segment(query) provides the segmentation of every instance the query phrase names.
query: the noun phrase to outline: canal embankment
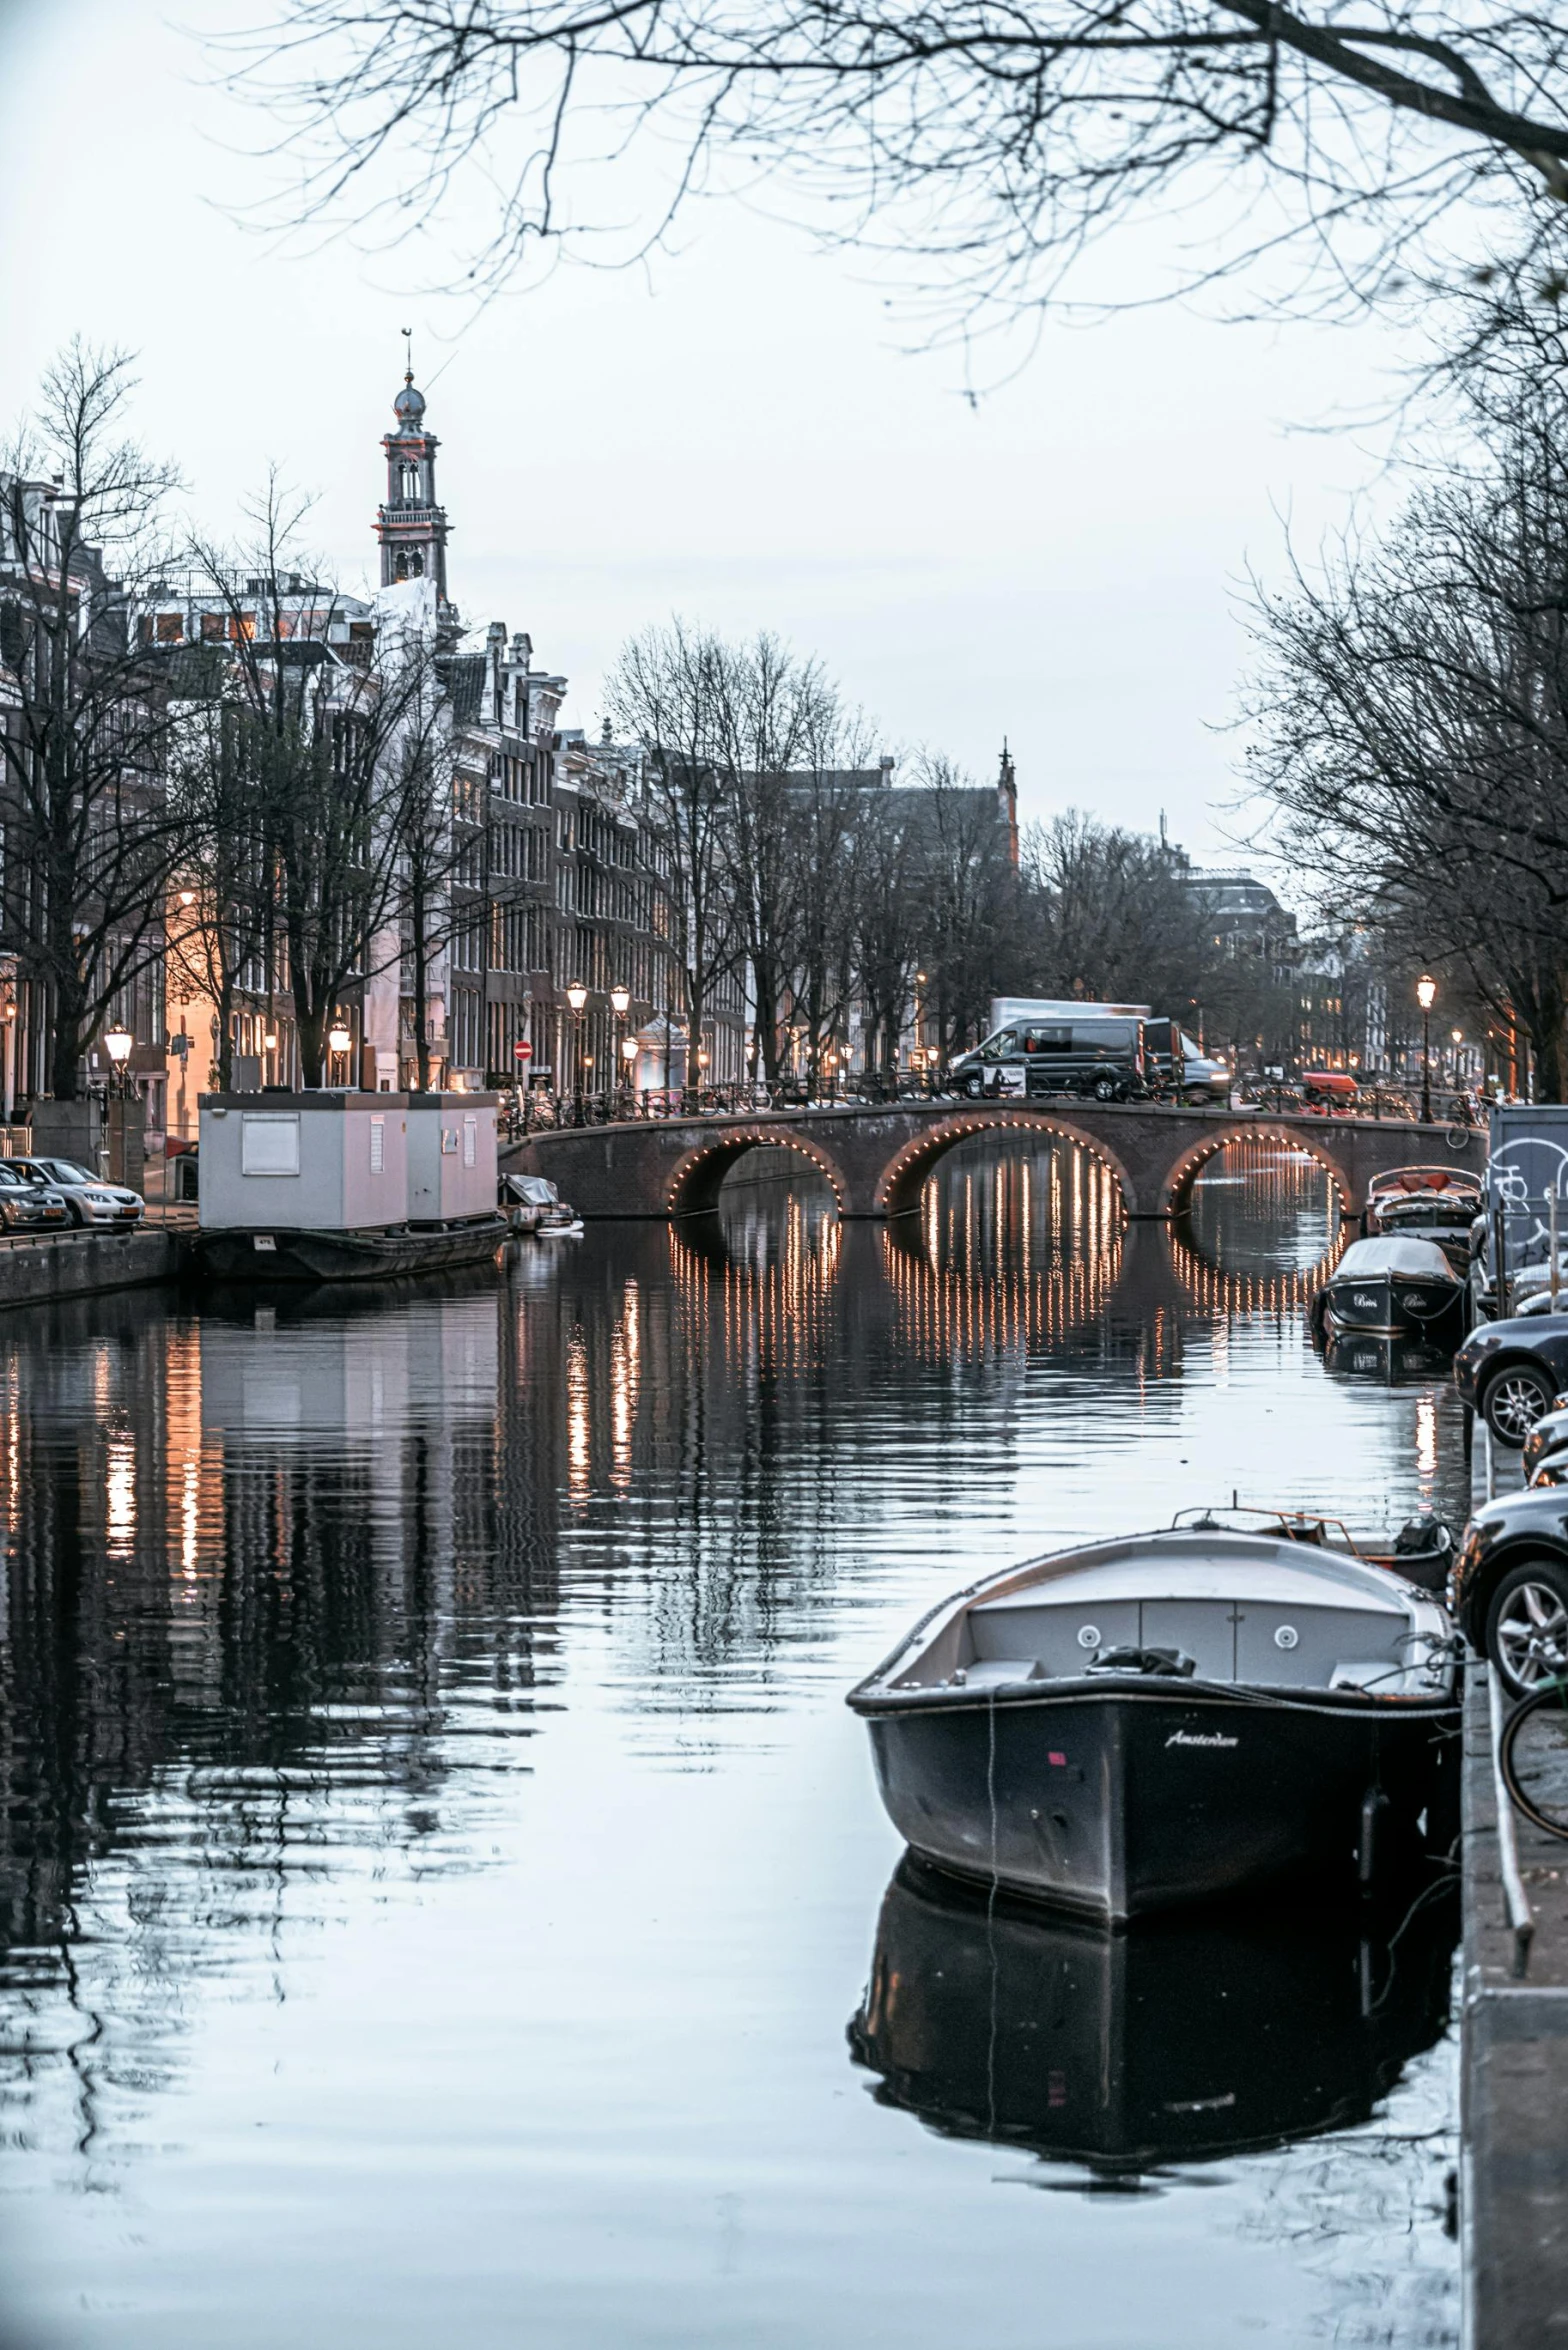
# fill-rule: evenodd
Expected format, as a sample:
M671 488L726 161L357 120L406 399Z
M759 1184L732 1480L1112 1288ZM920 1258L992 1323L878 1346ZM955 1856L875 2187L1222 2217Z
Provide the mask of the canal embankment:
M1462 2238L1463 2350L1516 2350L1523 2343L1568 2342L1568 1846L1535 1826L1509 1802L1497 1763L1498 1736L1507 1704L1488 1667L1472 1656L1467 1666L1462 1794L1461 2171L1459 2204ZM1484 1427L1476 1427L1473 1507L1519 1482L1519 1456L1496 1454Z
M1461 2190L1466 2350L1518 2350L1521 2345L1568 2341L1568 1847L1514 1813L1497 1781L1489 1670L1472 1659L1468 1672L1463 1789L1462 2164Z
M0 1242L0 1310L44 1304L128 1288L150 1286L175 1281L188 1264L194 1229L172 1223L145 1226L133 1232L95 1231L7 1236Z

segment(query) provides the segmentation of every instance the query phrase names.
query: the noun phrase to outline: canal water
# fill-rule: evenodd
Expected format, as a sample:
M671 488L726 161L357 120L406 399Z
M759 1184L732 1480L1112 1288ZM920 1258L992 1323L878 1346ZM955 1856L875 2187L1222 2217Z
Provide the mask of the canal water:
M1256 1145L1214 1161L1183 1230L1122 1226L1105 1171L1063 1147L1004 1155L976 1144L948 1160L902 1227L838 1226L826 1196L762 1166L703 1227L628 1225L525 1247L504 1273L406 1297L102 1297L0 1325L0 1484L6 1580L0 1683L0 2340L11 2350L336 2350L345 2343L551 2350L1133 2349L1457 2340L1456 2256L1443 2216L1456 2119L1447 2008L1454 1920L1440 1903L1391 1919L1316 1897L1283 1913L1197 1917L1112 1939L965 1898L901 1866L844 1693L917 1613L976 1570L1211 1501L1328 1506L1366 1528L1461 1502L1457 1412L1440 1376L1320 1363L1301 1306L1335 1231L1317 1167Z

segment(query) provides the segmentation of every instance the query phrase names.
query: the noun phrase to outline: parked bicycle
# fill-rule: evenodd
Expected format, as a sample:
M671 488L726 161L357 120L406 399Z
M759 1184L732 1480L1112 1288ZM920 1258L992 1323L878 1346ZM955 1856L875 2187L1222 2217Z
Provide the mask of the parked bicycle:
M1513 1711L1504 1726L1499 1744L1499 1769L1512 1803L1530 1822L1552 1836L1568 1841L1568 1672L1541 1683Z

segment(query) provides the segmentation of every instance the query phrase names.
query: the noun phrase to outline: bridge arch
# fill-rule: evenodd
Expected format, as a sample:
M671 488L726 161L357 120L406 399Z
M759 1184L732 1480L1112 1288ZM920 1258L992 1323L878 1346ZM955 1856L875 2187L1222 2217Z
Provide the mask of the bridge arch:
M848 1211L849 1187L842 1171L831 1156L815 1142L783 1125L747 1123L739 1126L727 1125L684 1152L671 1172L667 1186L666 1213L673 1217L709 1212L715 1208L724 1177L746 1153L762 1147L793 1151L829 1183L840 1218Z
M1249 1120L1214 1131L1179 1155L1164 1178L1165 1213L1178 1217L1190 1210L1192 1189L1204 1166L1222 1151L1241 1141L1269 1141L1289 1150L1305 1152L1321 1166L1333 1185L1342 1219L1347 1218L1357 1209L1353 1183L1344 1165L1312 1131L1300 1125L1276 1125Z
M916 1209L919 1192L938 1161L957 1145L977 1134L1015 1131L1052 1136L1073 1143L1104 1165L1118 1182L1124 1210L1130 1217L1140 1212L1136 1186L1124 1161L1097 1135L1067 1118L1038 1110L987 1108L976 1107L929 1124L907 1142L885 1166L877 1183L872 1213L893 1217Z

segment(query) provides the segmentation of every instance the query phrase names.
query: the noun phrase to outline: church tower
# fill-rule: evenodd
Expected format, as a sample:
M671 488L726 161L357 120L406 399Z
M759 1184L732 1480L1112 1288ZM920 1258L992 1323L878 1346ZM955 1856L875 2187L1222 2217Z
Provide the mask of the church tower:
M425 398L415 386L410 359L403 387L393 402L396 426L382 441L387 461L387 500L380 506L375 530L381 547L381 582L384 587L409 578L424 576L434 579L439 605L447 604L446 546L449 528L446 513L436 501L435 462L438 440L425 428Z

